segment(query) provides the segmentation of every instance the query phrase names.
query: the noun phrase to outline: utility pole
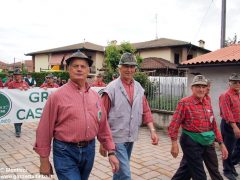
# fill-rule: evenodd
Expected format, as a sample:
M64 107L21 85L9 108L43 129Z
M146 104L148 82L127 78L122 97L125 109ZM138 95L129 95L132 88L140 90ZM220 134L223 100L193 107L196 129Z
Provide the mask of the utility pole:
M158 23L158 19L156 18L158 18L158 14L155 15L156 25L156 37L154 38L158 39L158 29L157 28L158 24L156 23Z
M221 21L221 48L224 48L225 44L225 37L226 23L226 0L222 0L222 6Z
M15 69L15 56L14 59L13 70Z

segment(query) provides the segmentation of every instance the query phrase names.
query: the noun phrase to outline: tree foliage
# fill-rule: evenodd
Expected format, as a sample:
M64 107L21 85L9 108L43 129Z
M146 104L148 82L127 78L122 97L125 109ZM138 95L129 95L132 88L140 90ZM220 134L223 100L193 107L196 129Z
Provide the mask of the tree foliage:
M229 38L229 36L227 40L225 40L225 47L235 44L240 44L240 40L237 39L237 35L236 32L233 38Z
M114 73L118 73L117 70L120 58L123 53L128 52L135 54L136 53L136 49L128 42L123 41L120 45L116 45L116 42L110 42L106 48L105 59L107 67L106 66L105 77L104 79L106 83L110 82L112 80L112 76ZM146 74L142 72L137 72L134 77L134 79L138 81L144 88L147 86L149 80ZM143 59L140 55L136 55L138 66L142 63Z

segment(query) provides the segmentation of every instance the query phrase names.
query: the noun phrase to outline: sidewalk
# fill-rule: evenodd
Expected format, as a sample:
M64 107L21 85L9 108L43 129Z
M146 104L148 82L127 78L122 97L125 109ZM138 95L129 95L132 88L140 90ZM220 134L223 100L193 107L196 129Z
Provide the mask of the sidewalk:
M39 159L38 155L32 150L35 139L35 131L38 123L24 123L23 126L21 138L16 138L14 134L14 129L13 125L0 125L0 179L7 179L7 174L9 179L13 179L14 174L17 179L26 179L32 177L35 179L39 179ZM173 175L179 166L182 155L181 152L176 160L171 156L170 151L171 144L169 139L163 131L158 131L160 138L160 142L158 146L151 145L149 131L145 128L141 128L139 139L135 144L133 150L131 162L132 180L169 180ZM111 180L112 175L108 159L100 156L98 152L99 143L97 143L95 162L90 178L90 180ZM220 168L220 172L222 172L222 165L221 160L219 160ZM217 151L219 159L221 159L219 151ZM240 168L238 165L237 170L240 174ZM57 179L56 175L51 178L53 179Z

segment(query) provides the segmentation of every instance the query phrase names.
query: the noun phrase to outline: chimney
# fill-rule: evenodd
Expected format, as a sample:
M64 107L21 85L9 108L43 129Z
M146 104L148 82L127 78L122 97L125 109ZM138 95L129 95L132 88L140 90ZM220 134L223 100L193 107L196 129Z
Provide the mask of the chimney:
M199 42L199 47L204 48L205 44L205 41L201 40L197 41Z

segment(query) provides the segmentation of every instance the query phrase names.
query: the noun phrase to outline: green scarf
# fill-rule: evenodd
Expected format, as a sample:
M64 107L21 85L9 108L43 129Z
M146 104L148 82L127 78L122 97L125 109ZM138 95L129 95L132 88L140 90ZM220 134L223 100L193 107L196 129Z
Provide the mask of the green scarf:
M209 131L200 133L196 133L188 131L184 129L183 130L182 132L189 136L196 142L201 144L202 145L210 145L214 142L215 138L215 135L213 131Z

